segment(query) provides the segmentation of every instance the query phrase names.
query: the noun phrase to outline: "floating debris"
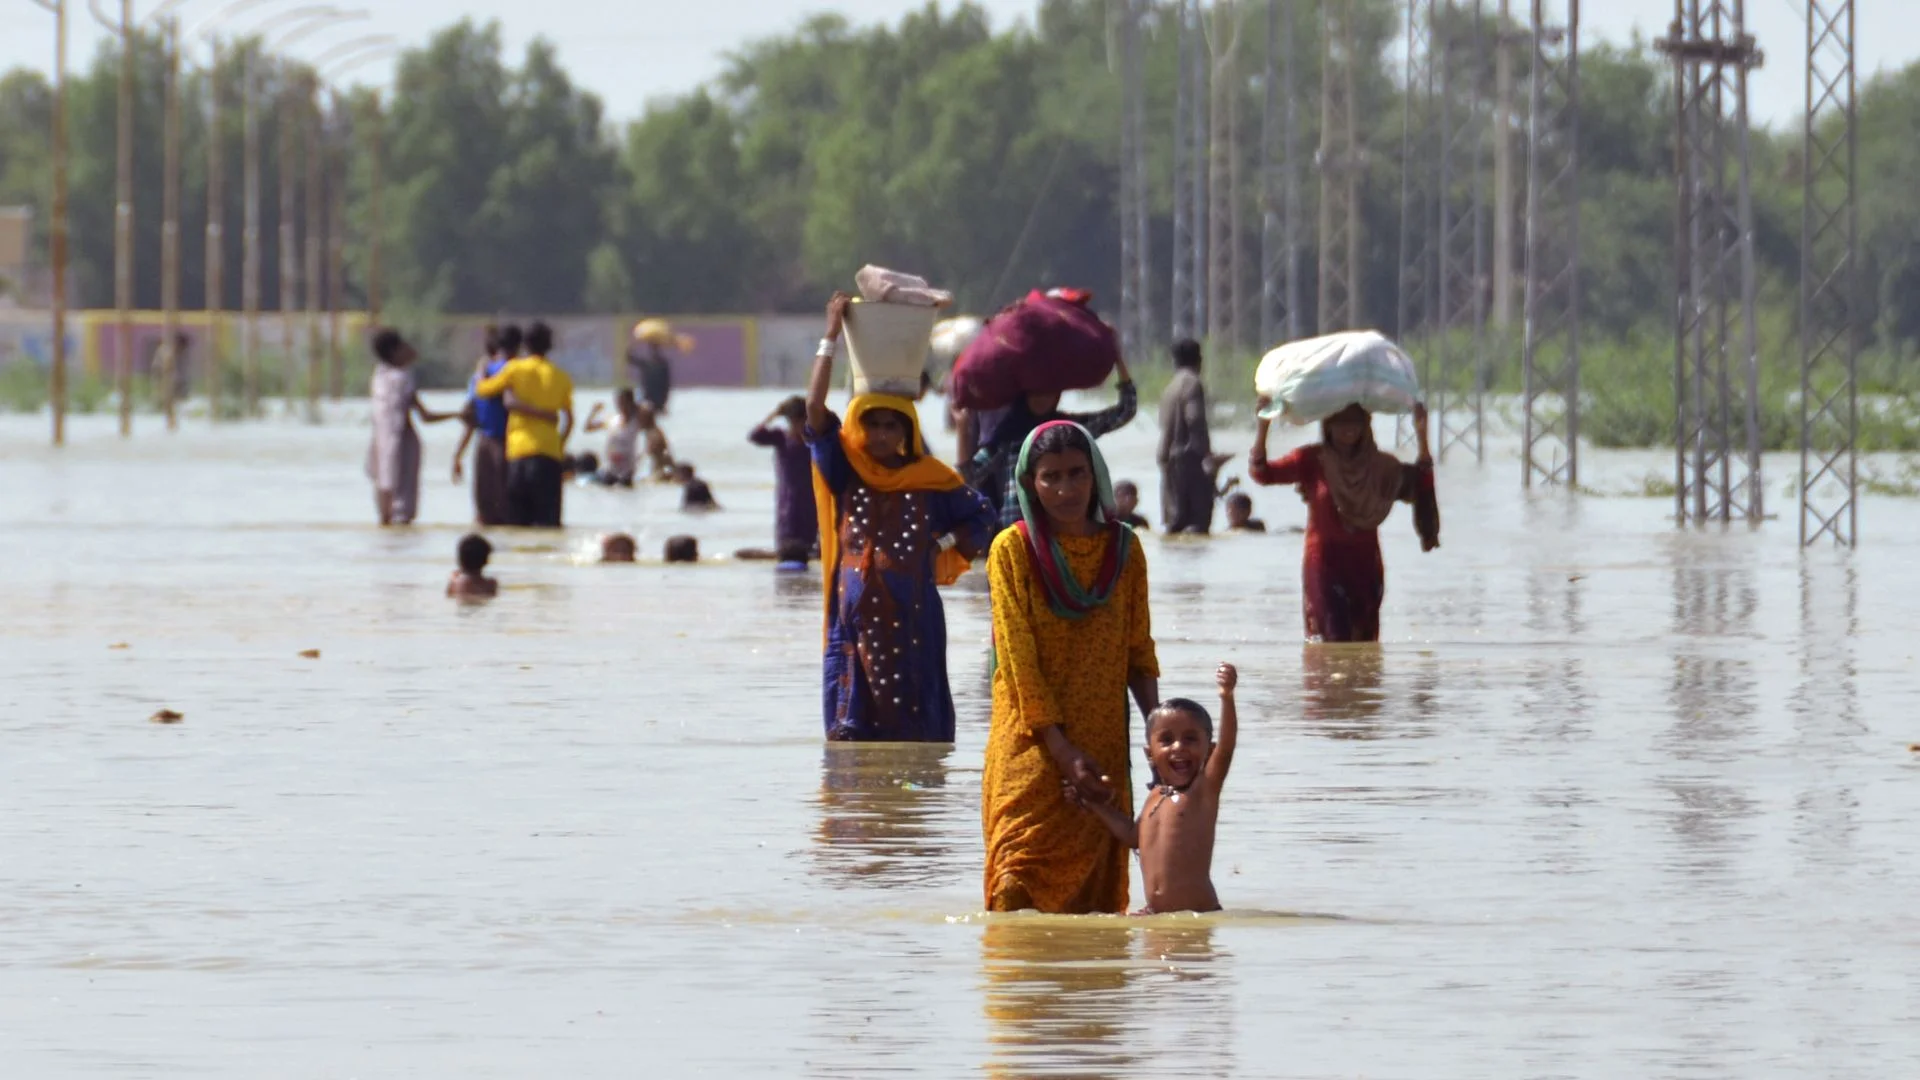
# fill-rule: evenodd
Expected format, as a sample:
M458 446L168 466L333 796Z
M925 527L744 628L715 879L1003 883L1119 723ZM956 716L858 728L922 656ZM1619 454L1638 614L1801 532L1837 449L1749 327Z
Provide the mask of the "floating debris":
M170 709L161 709L150 717L150 722L158 724L177 724L184 720L184 714Z
M130 644L125 642L118 642L108 646L109 651L127 650L131 648Z
M308 649L300 652L299 657L306 659L316 660L321 658L321 651L318 649Z

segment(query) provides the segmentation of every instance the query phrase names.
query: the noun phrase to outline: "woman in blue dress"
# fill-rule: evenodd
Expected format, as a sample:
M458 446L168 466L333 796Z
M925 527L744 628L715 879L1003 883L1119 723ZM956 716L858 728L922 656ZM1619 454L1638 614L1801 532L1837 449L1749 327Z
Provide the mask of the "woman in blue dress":
M951 583L988 547L996 522L991 505L950 467L927 454L913 401L881 393L855 395L843 421L825 406L832 377L832 354L849 300L838 294L829 307L828 331L815 362L807 400L807 438L812 453L825 576L824 723L829 741L953 742L954 711L946 667L946 630L938 586Z

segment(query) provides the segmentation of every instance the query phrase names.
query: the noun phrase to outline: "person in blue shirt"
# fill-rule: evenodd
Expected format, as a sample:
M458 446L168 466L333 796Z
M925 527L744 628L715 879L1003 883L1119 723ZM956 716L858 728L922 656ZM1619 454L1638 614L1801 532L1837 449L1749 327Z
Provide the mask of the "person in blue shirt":
M486 355L478 364L469 385L469 397L461 415L467 428L454 457L453 478L456 484L463 481L464 460L468 445L478 436L474 458L473 493L477 522L485 527L510 524L506 493L507 466L505 442L509 411L504 397L484 398L474 394L474 388L481 379L494 376L521 352L523 336L519 326L487 327L485 341Z

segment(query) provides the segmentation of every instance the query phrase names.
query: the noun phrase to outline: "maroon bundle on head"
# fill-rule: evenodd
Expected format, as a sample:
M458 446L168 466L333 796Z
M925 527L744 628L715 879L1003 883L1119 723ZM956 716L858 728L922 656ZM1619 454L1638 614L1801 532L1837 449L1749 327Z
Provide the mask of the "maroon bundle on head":
M1003 408L1028 393L1055 393L1101 386L1108 379L1121 355L1116 333L1087 306L1088 294L1059 290L1070 295L1053 296L1036 291L992 317L955 363L949 384L954 406L969 409Z

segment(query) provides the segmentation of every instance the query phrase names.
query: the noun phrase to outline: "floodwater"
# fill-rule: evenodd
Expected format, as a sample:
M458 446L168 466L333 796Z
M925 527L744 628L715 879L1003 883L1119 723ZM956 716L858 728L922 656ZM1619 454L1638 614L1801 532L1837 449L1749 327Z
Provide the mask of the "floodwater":
M1388 641L1378 648L1301 646L1297 535L1147 542L1165 694L1205 695L1218 660L1242 669L1242 743L1223 811L1215 872L1228 915L1153 919L980 918L978 788L987 716L985 583L976 576L948 596L960 742L948 747L823 747L818 712L818 584L755 564L593 566L573 559L604 528L632 529L653 557L668 534L694 532L708 555L770 541L771 461L741 438L777 394L708 391L677 396L669 433L710 478L725 512L686 519L670 490L569 492L567 538L496 533L501 599L460 610L440 596L470 503L445 475L454 428L429 428L424 525L380 532L363 476L364 412L349 403L318 428L291 420L114 438L110 418L79 418L66 452L44 450L43 418L0 420L0 674L0 1045L6 1077L1246 1076L1251 1077L1913 1077L1920 1067L1920 762L1914 653L1920 634L1920 505L1869 499L1861 552L1799 554L1791 518L1749 531L1676 532L1667 498L1522 496L1511 448L1440 470L1446 547L1421 556L1404 510L1388 525ZM1106 440L1116 469L1156 504L1149 420ZM1591 455L1590 483L1622 491L1670 465L1665 455ZM1304 517L1290 490L1257 491L1260 514L1278 528Z

